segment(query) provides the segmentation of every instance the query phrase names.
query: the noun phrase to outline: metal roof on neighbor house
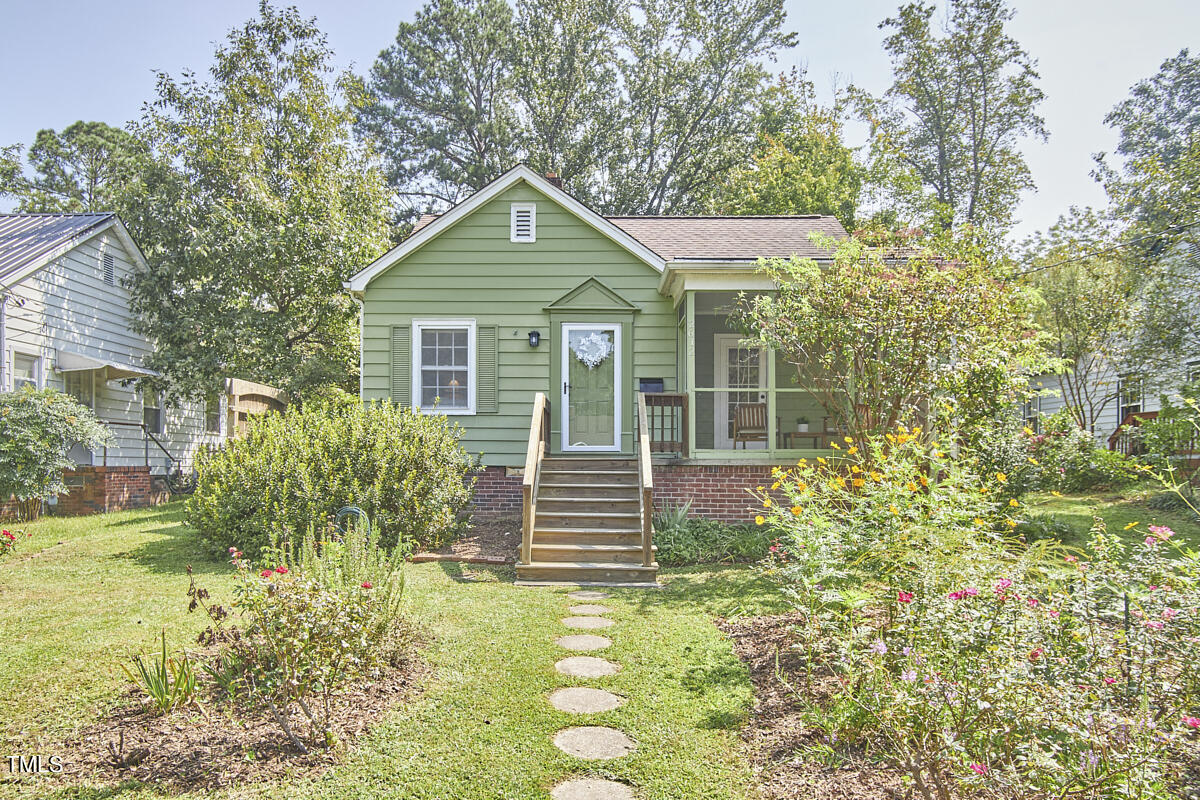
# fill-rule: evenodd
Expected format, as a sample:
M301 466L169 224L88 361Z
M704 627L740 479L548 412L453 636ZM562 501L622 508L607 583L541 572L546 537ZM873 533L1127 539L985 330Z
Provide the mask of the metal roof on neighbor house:
M830 258L830 253L812 242L809 237L815 232L843 239L848 235L836 218L831 216L807 215L801 216L646 216L607 218L667 261L686 259L719 260L750 260L775 257Z
M112 212L98 213L28 214L0 214L0 286L8 285L11 279L28 268L61 252L112 222L117 217Z

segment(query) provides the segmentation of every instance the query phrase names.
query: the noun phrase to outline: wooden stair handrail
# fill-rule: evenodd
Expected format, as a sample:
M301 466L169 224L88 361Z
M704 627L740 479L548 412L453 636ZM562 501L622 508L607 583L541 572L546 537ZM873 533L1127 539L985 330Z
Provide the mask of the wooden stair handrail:
M532 560L532 546L533 530L536 513L536 500L541 468L549 440L550 432L550 413L549 402L545 393L539 392L535 394L522 483L523 514L522 519L522 537L520 563L529 565Z
M647 417L645 393L637 392L638 446L638 461L640 513L642 526L642 544L643 566L648 567L653 564L652 531L653 491L652 466L649 429Z
M1108 442L1110 450L1116 450L1122 437L1128 434L1128 429L1140 426L1142 422L1152 420L1157 418L1159 412L1153 411L1142 411L1128 413L1110 436Z

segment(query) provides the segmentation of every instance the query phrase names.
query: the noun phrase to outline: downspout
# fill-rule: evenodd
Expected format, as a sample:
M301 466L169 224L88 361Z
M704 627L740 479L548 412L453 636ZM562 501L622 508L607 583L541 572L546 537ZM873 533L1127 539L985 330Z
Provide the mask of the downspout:
M360 372L359 383L359 397L360 403L364 401L364 383L365 379L364 366L364 328L365 304L361 293L352 293L351 296L358 306L359 314L359 368Z
M6 391L8 384L8 371L7 340L6 336L7 322L7 313L8 293L0 294L0 392Z

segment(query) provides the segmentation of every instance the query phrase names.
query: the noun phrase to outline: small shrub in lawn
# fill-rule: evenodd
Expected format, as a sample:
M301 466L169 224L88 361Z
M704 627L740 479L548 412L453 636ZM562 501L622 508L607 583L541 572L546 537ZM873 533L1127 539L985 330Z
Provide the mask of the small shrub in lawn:
M943 800L964 795L1009 798L1055 797L1156 798L1169 796L1181 778L1200 703L1200 665L1192 654L1200 633L1200 557L1175 546L1170 529L1152 526L1131 552L1097 520L1087 558L1070 554L1045 541L1026 545L1013 536L1021 504L1005 494L1006 472L982 477L902 429L884 438L851 444L839 465L823 461L777 472L774 489L789 498L786 506L762 491L763 520L781 539L769 571L801 613L796 634L806 671L797 690L810 685L814 673L825 671L836 678L832 696L807 706L806 721L830 742L869 749L894 765L925 800Z
M221 607L208 604L206 592L191 585L192 608L203 607L215 624L201 639L223 643L220 651L203 669L228 699L244 698L267 709L293 746L305 753L308 746L288 722L289 709L298 708L310 725L310 738L328 747L336 743L330 723L331 702L337 693L352 682L378 674L382 668L398 660L406 640L400 612L404 583L397 559L379 545L369 525L339 533L328 529L319 539L311 532L289 550L272 546L267 552L268 562L255 565L234 547L229 554L239 573L230 617ZM225 627L231 617L232 629Z
M197 686L195 666L190 657L185 653L176 658L168 655L165 628L162 633L160 655L151 657L139 655L132 658L132 667L123 664L122 669L129 680L136 684L146 695L148 703L157 713L162 714L195 701Z
M769 533L751 524L733 525L709 519L697 518L676 519L669 513L656 516L654 541L658 549L656 556L658 563L666 568L707 563L743 563L756 561L766 557L771 543Z
M198 482L187 506L188 521L213 548L225 552L231 545L256 559L274 536L284 541L295 532L322 528L329 517L346 505L360 505L375 521L381 545L390 548L403 541L434 549L455 534L462 523L460 516L470 499L474 462L460 444L461 429L440 415L422 415L386 401L367 405L291 408L284 413L264 415L253 424L245 437L197 457Z

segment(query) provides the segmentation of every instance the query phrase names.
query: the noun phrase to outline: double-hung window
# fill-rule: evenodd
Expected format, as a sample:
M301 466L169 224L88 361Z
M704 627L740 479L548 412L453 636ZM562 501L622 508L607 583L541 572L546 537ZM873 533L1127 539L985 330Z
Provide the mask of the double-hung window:
M13 372L13 390L18 391L27 385L37 390L40 384L41 360L39 356L14 351L12 360Z
M143 390L142 394L143 404L143 423L148 432L154 434L163 434L165 429L161 396L158 392L150 390Z
M1118 384L1119 423L1124 421L1130 414L1139 413L1143 410L1143 383L1141 379L1131 376L1121 378Z
M1026 400L1023 405L1022 413L1024 425L1036 433L1040 433L1041 399L1041 395L1034 395Z
M205 431L208 433L220 433L221 423L221 407L220 396L218 392L213 392L206 395L205 402Z
M73 371L64 373L64 384L65 392L74 398L83 405L94 411L96 407L95 400L95 372L91 370Z
M476 320L432 320L413 320L413 403L427 413L460 414L474 414L476 391Z

